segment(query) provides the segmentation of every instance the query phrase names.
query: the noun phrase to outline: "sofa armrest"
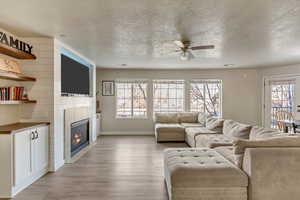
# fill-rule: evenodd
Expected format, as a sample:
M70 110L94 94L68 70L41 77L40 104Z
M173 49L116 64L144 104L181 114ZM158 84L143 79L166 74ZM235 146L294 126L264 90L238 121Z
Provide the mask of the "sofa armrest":
M248 189L249 200L282 200L284 199L295 200L299 199L300 195L299 184L300 186L300 175L299 171L300 167L300 148L295 147L287 148L288 147L282 148L246 148L243 160L242 168L249 177L249 191Z
M275 147L281 148L285 148L296 147L300 148L300 137L298 136L287 136L283 137L277 137L269 138L261 140L252 140L238 139L233 141L234 150L235 154L240 154L244 152L246 148L277 148Z
M225 146L232 146L232 143L224 143L226 142L214 143L213 142L208 145L210 149L211 148L215 148Z

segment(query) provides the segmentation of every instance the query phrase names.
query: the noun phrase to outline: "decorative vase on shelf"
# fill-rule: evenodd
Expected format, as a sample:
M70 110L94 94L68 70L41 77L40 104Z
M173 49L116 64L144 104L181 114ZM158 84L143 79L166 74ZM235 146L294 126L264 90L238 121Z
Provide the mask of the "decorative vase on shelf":
M28 94L25 88L24 89L22 97L22 100L28 100L29 98L28 99Z

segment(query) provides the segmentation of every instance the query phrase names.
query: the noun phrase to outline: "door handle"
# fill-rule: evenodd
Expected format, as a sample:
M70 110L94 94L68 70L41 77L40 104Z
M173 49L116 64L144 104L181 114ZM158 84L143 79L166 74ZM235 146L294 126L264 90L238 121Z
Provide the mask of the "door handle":
M31 133L31 140L34 140L35 139L35 135L33 131Z
M35 134L35 139L38 139L39 137L39 135L36 129Z

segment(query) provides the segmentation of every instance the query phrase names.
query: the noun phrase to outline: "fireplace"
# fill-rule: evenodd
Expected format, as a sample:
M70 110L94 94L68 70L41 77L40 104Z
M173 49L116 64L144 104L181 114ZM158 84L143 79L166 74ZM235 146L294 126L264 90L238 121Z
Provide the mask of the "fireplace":
M71 156L73 156L85 147L89 145L89 119L85 119L72 123L71 126Z

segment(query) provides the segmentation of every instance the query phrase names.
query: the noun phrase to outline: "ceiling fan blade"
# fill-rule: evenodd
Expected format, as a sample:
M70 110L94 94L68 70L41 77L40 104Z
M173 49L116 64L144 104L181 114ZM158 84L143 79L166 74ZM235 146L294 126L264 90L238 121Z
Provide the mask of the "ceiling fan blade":
M177 46L181 48L185 48L185 46L183 42L179 40L175 40L174 42Z
M202 50L209 49L213 49L216 47L213 45L204 45L200 46L190 47L191 50Z

